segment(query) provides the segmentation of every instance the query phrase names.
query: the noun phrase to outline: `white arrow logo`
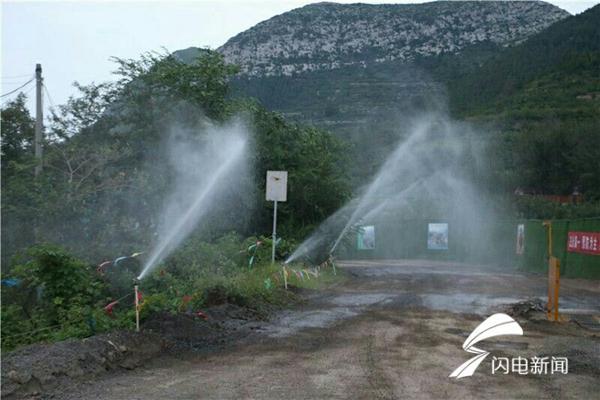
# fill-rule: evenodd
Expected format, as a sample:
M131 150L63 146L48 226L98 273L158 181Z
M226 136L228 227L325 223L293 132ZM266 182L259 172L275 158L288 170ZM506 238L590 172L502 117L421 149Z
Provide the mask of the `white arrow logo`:
M465 341L462 346L465 351L478 355L473 357L461 365L452 372L448 377L457 379L472 376L477 368L481 363L490 353L473 346L481 341L491 337L507 335L523 335L523 331L519 324L514 319L507 315L502 313L498 313L489 317L476 328Z

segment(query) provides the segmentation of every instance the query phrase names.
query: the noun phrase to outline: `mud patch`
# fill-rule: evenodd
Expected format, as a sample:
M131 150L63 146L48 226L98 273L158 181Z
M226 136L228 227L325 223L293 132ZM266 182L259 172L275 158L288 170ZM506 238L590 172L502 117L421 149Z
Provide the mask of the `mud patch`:
M503 304L519 302L518 298L492 296L487 296L479 294L473 294L454 293L450 294L429 294L423 295L422 300L424 306L431 309L449 311L457 313L471 313L481 315L485 315L495 311L500 311Z
M368 306L380 303L384 303L388 302L396 296L395 294L383 293L371 293L367 294L346 294L340 295L332 299L331 303L338 306L345 306L349 307L356 306Z
M122 331L99 335L84 339L73 339L50 344L37 344L3 355L2 364L2 399L8 399L41 395L47 397L76 385L82 380L87 380L104 373L121 369L132 370L160 354L180 355L184 354L210 352L220 349L260 329L269 314L263 309L259 311L226 303L211 307L205 310L206 319L186 314L156 313L142 324L142 332ZM215 293L214 301L221 300Z
M537 313L545 311L545 307L541 299L537 298L534 298L508 305L505 309L505 313L513 317L522 317L527 318L531 317L532 313Z
M444 329L445 334L446 333L450 333L449 334L461 336L466 338L468 337L470 333L461 329L455 328L448 328Z
M285 337L307 328L324 328L329 326L338 321L358 315L361 311L347 307L335 307L335 308L293 312L287 313L271 324L263 328L270 337Z
M163 343L160 337L151 333L138 333L126 331L120 331L99 335L81 340L68 340L52 344L35 344L3 355L2 362L2 398L10 399L47 392L81 377L89 378L111 370L122 368L127 369L132 369L140 365L145 361L159 354L163 347Z
M155 314L143 324L143 329L158 334L166 343L166 350L178 352L182 350L192 350L196 352L209 352L222 347L247 335L253 331L261 330L269 314L264 310L260 311L228 303L208 308L204 312L208 319L200 318L196 316L187 314L172 314L164 312Z

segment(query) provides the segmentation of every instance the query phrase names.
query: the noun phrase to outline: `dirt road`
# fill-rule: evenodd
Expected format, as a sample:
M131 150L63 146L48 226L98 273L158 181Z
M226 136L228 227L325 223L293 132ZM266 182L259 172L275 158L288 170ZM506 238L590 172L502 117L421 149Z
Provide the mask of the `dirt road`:
M488 340L480 346L492 352L471 377L455 380L448 378L449 373L472 356L460 347L471 331L490 314L506 310L506 304L546 295L546 282L541 276L486 271L467 266L417 261L387 262L347 262L340 265L347 278L325 291L311 295L302 306L285 312L227 350L204 355L184 354L179 357L163 357L133 371L109 375L73 388L67 388L55 398L72 399L186 399L197 398L220 399L384 399L407 398L423 399L484 398L494 399L509 398L595 398L598 394L600 375L600 284L596 281L562 280L562 306L566 316L579 322L550 323L541 318L542 313L514 316L523 328L524 336L510 336ZM552 356L569 358L568 374L491 374L491 356L517 357Z

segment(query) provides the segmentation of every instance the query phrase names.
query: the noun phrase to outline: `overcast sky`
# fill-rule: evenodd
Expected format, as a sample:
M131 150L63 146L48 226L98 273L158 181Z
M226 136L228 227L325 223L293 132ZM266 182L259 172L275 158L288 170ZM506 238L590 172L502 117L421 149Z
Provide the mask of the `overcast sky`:
M1 8L2 18L1 44L2 64L2 94L7 93L29 80L33 75L36 63L42 63L45 84L54 104L61 104L75 92L71 82L77 81L83 84L112 80L111 72L115 68L109 57L135 58L144 52L165 48L170 51L186 48L191 46L216 48L223 44L231 37L268 18L316 1L288 0L254 0L216 1L202 0L179 2L123 2L111 1L97 2L81 1L67 2L61 1L27 2L2 0ZM574 14L581 12L599 2L597 1L559 0L550 2ZM424 1L376 1L362 0L361 3L419 3ZM30 84L23 89L32 98L34 85ZM2 97L3 103L14 96ZM355 3L359 1L343 1L339 3ZM46 107L50 100L44 99Z

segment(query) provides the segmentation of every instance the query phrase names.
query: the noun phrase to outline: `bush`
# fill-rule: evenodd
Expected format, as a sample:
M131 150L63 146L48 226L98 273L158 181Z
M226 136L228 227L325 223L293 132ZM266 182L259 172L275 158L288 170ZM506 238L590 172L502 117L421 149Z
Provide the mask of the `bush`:
M243 250L241 237L234 233L229 233L216 240L213 244L202 240L199 236L188 239L183 246L173 253L164 264L163 269L168 271L182 278L195 278L200 272L205 273L209 272L220 275L229 275L236 272L243 264L245 260L245 253Z
M74 337L83 337L117 328L134 328L135 318L132 277L137 270L123 267L100 278L93 267L79 260L58 247L46 245L33 247L26 254L25 260L12 268L12 275L21 280L20 287L2 290L2 348L6 350L43 340L53 341ZM281 268L280 264L271 264L271 238L251 237L243 239L232 232L210 243L192 237L162 265L139 284L143 297L141 312L142 321L159 312L186 312L225 303L258 309L267 304L281 304L290 294L282 290ZM277 248L278 260L287 257L293 251L293 244L281 239ZM110 315L102 308L117 298L119 302ZM296 282L291 278L295 285L314 285L314 282ZM252 256L254 260L250 267L249 260Z
M580 204L562 204L537 196L524 195L516 198L515 203L516 215L521 218L548 219L561 219L584 218L595 217L600 215L600 202L584 202Z
M19 286L2 291L2 320L3 324L2 347L9 349L19 345L42 340L58 340L70 337L85 337L96 332L96 320L94 312L102 302L105 286L94 276L92 267L72 256L59 247L47 245L39 245L28 250L25 256L28 261L14 267L11 272L12 276L20 281Z

